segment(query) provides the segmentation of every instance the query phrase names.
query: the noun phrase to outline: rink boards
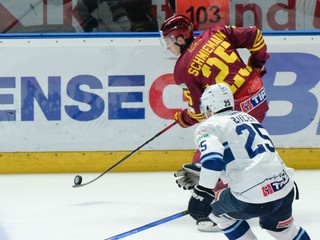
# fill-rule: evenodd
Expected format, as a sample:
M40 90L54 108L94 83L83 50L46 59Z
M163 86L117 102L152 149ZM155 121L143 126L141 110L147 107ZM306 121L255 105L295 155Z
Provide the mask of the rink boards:
M172 73L176 59L161 46L158 34L118 35L107 34L85 35L78 34L44 35L31 34L26 36L12 35L2 36L0 40L2 70L0 76L0 122L1 126L0 151L0 173L47 172L102 172L120 160L164 128L173 122L173 112L188 106L180 88L174 84ZM319 82L320 70L320 37L317 33L281 32L276 35L265 32L265 39L271 57L267 64L267 74L264 79L270 109L263 124L270 134L280 154L288 165L298 169L313 169L320 168L320 86ZM114 169L114 171L174 171L184 163L191 161L195 147L193 141L194 128L185 129L176 126L155 139ZM240 50L241 55L245 61L249 52Z
M0 159L0 173L71 173L94 172L103 172L131 153L128 152L55 152L53 153L2 153ZM140 151L128 158L112 170L112 172L126 172L175 171L181 168L182 164L189 163L193 157L194 151L190 150L175 150L173 151ZM279 154L287 165L296 169L320 169L319 157L320 153L320 149L278 149Z

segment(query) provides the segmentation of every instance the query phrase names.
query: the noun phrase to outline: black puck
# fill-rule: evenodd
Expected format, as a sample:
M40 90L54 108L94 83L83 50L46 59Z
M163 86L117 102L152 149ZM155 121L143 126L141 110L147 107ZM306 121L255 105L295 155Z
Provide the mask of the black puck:
M75 176L74 180L74 184L76 185L80 185L82 182L82 177L80 175L76 175L78 176Z

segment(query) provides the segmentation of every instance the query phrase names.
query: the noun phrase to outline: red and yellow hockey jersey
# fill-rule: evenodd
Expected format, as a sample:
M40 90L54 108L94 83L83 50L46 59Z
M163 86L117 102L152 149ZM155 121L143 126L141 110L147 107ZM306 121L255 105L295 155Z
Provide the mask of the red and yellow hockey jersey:
M194 109L196 119L200 112L200 98L204 89L209 85L220 83L225 83L229 85L234 95L235 101L235 109L249 113L255 117L264 113L268 110L268 105L262 80L260 74L253 70L255 68L260 68L264 66L269 56L265 42L259 29L255 27L245 28L216 25L200 34L185 51L181 54L176 63L174 71L174 77L176 84L181 86L188 101L189 106ZM250 51L249 64L243 62L237 50L240 48L246 48Z

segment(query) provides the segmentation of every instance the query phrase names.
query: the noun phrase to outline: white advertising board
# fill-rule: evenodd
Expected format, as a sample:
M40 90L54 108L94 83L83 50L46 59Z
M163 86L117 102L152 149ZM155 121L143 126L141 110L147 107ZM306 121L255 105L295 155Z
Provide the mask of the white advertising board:
M172 73L176 58L162 48L158 38L90 38L0 39L1 64L0 83L0 123L1 129L0 152L81 151L105 151L132 150L174 121L172 117L174 112L187 106L183 99L181 89L173 83ZM276 146L286 148L320 148L319 110L320 98L320 36L307 36L277 37L265 36L271 58L267 64L267 75L264 77L270 108L264 124L272 136ZM146 146L146 150L194 149L193 140L193 128L185 129L175 126L163 135ZM248 53L244 49L241 53L244 59L248 58Z

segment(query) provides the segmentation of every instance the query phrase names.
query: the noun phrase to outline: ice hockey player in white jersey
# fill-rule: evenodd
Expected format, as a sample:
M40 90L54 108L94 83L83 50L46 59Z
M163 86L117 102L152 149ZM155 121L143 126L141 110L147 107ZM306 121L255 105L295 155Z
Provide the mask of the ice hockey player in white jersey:
M193 189L192 196L189 201L188 210L193 219L199 219L207 216L216 223L228 239L253 240L257 239L246 220L253 218L259 218L260 226L268 232L274 239L289 240L309 240L310 238L305 230L294 223L292 212L292 203L295 196L293 174L293 169L287 167L281 159L276 151L268 133L255 118L245 113L233 110L234 100L230 89L226 84L220 83L207 87L201 97L201 112L207 119L198 126L195 132L195 142L201 153L201 166L199 182ZM220 177L229 186L215 193L212 191Z

